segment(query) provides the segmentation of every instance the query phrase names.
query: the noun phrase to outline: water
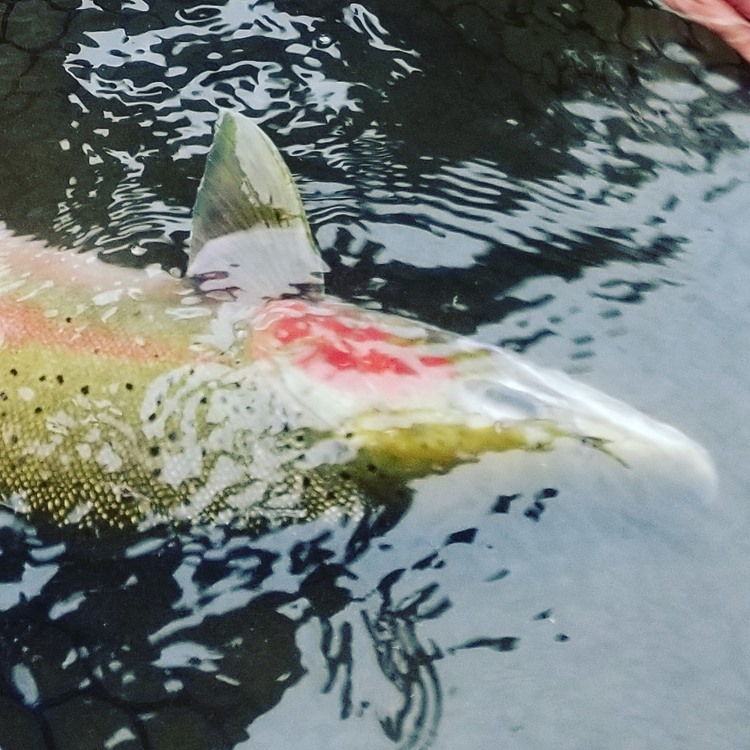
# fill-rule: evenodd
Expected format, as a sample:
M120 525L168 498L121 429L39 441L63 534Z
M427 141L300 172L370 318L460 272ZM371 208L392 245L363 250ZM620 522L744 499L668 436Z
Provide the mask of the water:
M104 2L0 2L1 217L13 228L71 248L98 247L111 262L182 267L191 206L218 107L250 113L271 132L294 170L330 272L331 292L525 352L533 360L562 369L684 430L708 447L719 469L720 497L710 504L671 472L629 472L573 450L503 457L416 483L412 497L355 525L318 522L259 538L221 528L116 541L82 539L5 515L0 518L0 747L16 750L329 747L392 748L733 749L750 743L747 624L750 613L746 454L750 430L748 345L750 265L744 253L750 130L747 67L710 35L644 3L601 0L471 3L431 0L408 4L312 2Z

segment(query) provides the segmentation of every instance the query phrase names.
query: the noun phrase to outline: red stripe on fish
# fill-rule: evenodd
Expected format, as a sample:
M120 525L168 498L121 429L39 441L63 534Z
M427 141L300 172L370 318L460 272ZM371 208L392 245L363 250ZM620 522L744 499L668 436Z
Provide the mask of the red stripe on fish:
M276 353L286 352L295 365L321 379L333 379L340 374L359 374L371 384L374 376L396 376L420 382L425 379L447 379L455 374L454 364L449 357L426 354L427 346L421 341L400 336L395 332L372 324L367 318L367 314L339 304L313 303L300 300L282 300L268 303L255 321L254 332L251 347L255 357L269 357Z

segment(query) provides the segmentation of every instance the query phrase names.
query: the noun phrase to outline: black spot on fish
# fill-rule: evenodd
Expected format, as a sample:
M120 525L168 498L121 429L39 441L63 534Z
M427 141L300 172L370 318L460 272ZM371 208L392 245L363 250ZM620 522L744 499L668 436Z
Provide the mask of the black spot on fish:
M45 382L46 380L46 375L42 375L38 377L39 382Z
M154 445L149 448L150 455L153 456L158 456L160 452L160 450L159 446Z
M11 368L10 370L10 374L15 377L16 376L18 375L18 372L16 368Z
M148 421L151 422L155 421L157 417L157 413L153 412L148 416Z
M563 633L560 633L555 636L555 640L558 642L566 642L571 639L570 638L569 636Z
M167 434L167 436L168 440L173 442L177 440L177 433L173 431Z
M38 414L42 412L43 411L42 407L39 407L39 406L34 409L34 413Z
M88 395L89 393L89 386L87 385L83 386L82 386L80 390L83 395Z
M128 382L125 385L126 390L130 390L129 391L133 390L133 384Z
M64 382L64 378L62 374L58 374L56 377L58 384L62 385Z
M72 323L72 317L69 316L65 318L65 322L69 324L70 323Z
M8 397L7 393L3 391L4 392L0 392L0 399L1 401L5 401L9 398Z

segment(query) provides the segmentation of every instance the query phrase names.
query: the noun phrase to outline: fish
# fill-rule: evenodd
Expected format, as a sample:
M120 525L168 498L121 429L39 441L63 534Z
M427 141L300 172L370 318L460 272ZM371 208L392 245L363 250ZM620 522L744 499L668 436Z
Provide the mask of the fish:
M262 531L326 516L353 518L375 503L387 503L414 480L509 451L546 452L567 442L626 466L635 455L677 455L700 473L711 474L709 454L680 432L559 372L539 368L517 355L409 318L352 304L325 293L326 266L316 244L297 186L279 151L258 125L240 113L224 112L219 119L195 202L186 274L178 278L158 266L136 269L104 262L92 251L73 253L0 228L0 497L4 506L41 522L91 531L138 530L157 525L229 524Z
M750 0L661 0L662 5L676 12L687 19L703 25L718 35L742 57L750 62Z

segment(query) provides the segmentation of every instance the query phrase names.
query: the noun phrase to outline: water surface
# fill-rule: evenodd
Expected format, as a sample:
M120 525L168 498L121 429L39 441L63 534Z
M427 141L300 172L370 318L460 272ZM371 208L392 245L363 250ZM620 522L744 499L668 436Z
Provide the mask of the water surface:
M509 455L414 484L412 497L354 523L318 522L258 538L224 527L99 542L0 516L0 747L7 748L195 750L257 747L464 748L730 750L750 743L747 618L750 614L746 454L750 433L748 345L750 266L745 255L750 126L747 66L711 35L645 3L608 0L389 3L310 0L184 2L26 1L1 3L0 86L0 216L14 229L73 249L97 247L110 262L183 268L190 209L219 108L251 115L273 135L297 177L319 243L330 266L328 288L342 298L412 316L522 352L537 362L562 369L684 430L710 449L719 470L721 495L711 504L667 468L631 471L568 446L548 455Z

